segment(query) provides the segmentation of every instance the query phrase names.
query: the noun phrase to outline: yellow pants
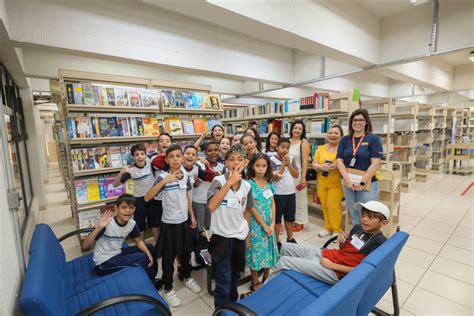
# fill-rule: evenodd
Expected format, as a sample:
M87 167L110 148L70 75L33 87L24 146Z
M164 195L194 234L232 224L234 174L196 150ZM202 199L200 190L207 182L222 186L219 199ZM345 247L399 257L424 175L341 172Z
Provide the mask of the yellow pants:
M328 184L323 181L317 181L317 193L322 205L323 214L324 218L324 229L330 232L337 233L341 230L342 213L341 203L344 196L341 183L340 182L336 184L332 183Z

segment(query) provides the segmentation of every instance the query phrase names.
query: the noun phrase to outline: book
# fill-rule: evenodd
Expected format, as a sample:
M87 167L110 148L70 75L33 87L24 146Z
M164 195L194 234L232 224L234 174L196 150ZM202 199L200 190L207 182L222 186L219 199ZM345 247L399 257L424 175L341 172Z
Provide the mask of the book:
M219 96L213 95L209 95L209 99L210 109L215 110L221 110L221 106Z
M176 91L174 92L175 98L175 108L186 108L185 104L186 104L185 96L183 93L183 91Z
M123 92L122 88L118 87L114 87L115 105L118 107L125 107L124 96L123 97Z
M176 118L167 118L166 120L168 128L168 132L172 135L181 134L183 134L183 128L180 120Z
M100 215L100 213L99 209L91 209L93 210L88 210L79 212L78 215L79 229L88 228L95 228ZM90 233L82 233L80 234L81 238L87 237L86 236Z
M107 190L107 198L117 197L126 193L125 186L122 184L115 188L114 189L113 184L115 177L113 176L105 176L105 183Z
M83 87L83 92L84 104L87 105L97 105L95 101L94 90L92 85L90 84L84 84Z
M73 85L71 84L66 84L66 90L67 94L68 104L74 104L74 98Z
M157 120L157 118L151 117L145 117L144 119L143 117L144 135L149 136L158 136L160 132L159 133L159 128Z
M96 85L93 85L94 100L95 104L95 105L99 105L103 106L103 102L102 98L101 91L100 87Z
M185 103L184 106L187 109L192 109L194 108L193 99L193 94L188 91L183 91L181 92Z
M122 158L120 149L116 147L111 147L109 152L111 165L114 168L122 167L123 166L122 162Z
M106 88L107 94L107 99L109 106L116 106L115 95L115 89L112 87L108 87Z
M158 106L157 95L155 90L153 90L141 89L140 92L141 103L142 107L156 107Z
M105 183L105 179L104 176L99 176L98 179L98 184L100 200L106 199L107 197L107 188Z
M73 90L74 104L84 104L83 97L83 85L78 83L74 83L73 86Z
M207 131L206 123L204 119L193 119L194 129L195 133L198 134L206 133Z
M185 134L195 134L193 122L190 120L183 120L182 123L183 129Z
M84 180L77 180L75 181L76 195L77 203L80 204L84 204L88 202L87 189L87 182Z
M137 89L129 89L128 92L129 106L132 107L140 107L140 99L139 94Z
M134 180L132 179L127 180L124 184L125 186L125 190L127 194L135 195L134 194Z
M203 95L199 93L193 93L192 96L193 101L193 105L195 109L203 109Z
M100 196L98 180L97 178L86 179L87 191L88 201L91 202L100 201Z
M110 106L108 99L108 97L107 88L104 86L100 86L100 93L102 97L102 102L103 106Z
M164 108L175 108L176 106L175 94L173 90L161 90L161 98L162 104Z

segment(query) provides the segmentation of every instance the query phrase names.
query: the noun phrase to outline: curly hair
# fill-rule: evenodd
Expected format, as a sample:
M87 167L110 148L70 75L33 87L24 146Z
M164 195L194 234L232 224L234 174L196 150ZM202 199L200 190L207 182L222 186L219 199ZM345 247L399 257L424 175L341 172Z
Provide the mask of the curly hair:
M258 152L253 156L253 157L249 163L247 171L247 174L248 178L253 178L257 175L255 173L254 164L260 159L264 159L267 163L267 168L264 177L268 182L272 182L273 180L273 172L271 166L270 158L265 154Z

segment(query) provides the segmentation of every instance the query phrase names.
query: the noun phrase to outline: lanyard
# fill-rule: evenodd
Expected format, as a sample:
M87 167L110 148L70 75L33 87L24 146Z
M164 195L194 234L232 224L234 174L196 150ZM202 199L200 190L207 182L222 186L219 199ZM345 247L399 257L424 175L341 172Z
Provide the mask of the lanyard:
M365 136L365 134L363 134L356 147L355 144L355 139L353 135L352 137L352 141L353 153L353 157L355 157L359 148L362 143Z

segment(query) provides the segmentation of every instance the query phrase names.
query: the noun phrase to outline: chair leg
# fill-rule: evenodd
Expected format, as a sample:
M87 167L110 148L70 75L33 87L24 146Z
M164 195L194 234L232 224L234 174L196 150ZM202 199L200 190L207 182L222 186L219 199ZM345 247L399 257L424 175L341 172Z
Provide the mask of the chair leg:
M401 315L400 314L400 310L398 292L396 277L395 270L393 270L393 282L391 286L392 299L394 312L393 314L388 313L379 308L375 307L371 312L377 315L386 316L392 315L397 316Z
M207 277L207 291L209 295L213 296L214 292L214 291L212 288L212 281L213 269L213 265L208 265L207 267L206 265Z

